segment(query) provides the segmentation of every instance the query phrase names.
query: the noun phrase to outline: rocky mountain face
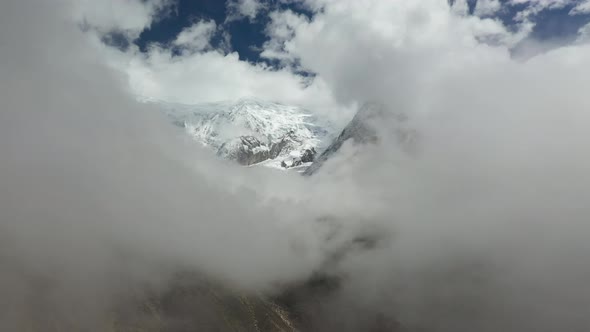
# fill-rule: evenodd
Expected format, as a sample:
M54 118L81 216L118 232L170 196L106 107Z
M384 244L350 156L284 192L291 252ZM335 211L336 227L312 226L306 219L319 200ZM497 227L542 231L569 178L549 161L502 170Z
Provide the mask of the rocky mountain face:
M353 331L388 332L398 332L407 331L398 321L379 312L355 312L354 319L361 322L352 326L344 319L333 314L339 311L339 303L334 297L342 287L340 278L321 275L314 275L307 281L291 285L275 296L245 293L207 280L196 273L179 273L167 286L160 289L145 288L131 297L121 301L114 309L111 317L98 323L97 331L128 332L160 332L165 331L176 332L209 331L222 332L228 331L251 332ZM77 331L75 327L68 325L68 320L51 317L50 323L40 322L41 326L55 326L48 331ZM48 328L33 330L46 331Z
M323 150L325 143L330 141L333 131L330 123L313 115L308 111L298 107L284 105L252 99L243 99L236 102L228 102L188 105L161 103L162 107L175 124L181 127L196 140L205 146L214 149L218 156L235 161L244 166L257 165L286 169L291 168L305 169L315 158L318 150Z
M229 140L221 145L217 151L217 155L228 159L235 160L242 165L249 165L256 164L269 159L271 155L271 151L267 145L256 137L248 135L249 136L240 136Z
M376 103L367 103L362 106L350 122L337 136L331 123L314 115L310 112L302 108L252 99L243 99L236 102L222 102L191 105L164 103L158 103L173 122L201 144L214 150L219 157L235 161L244 166L256 165L275 168L296 170L308 176L314 174L331 158L339 152L344 143L350 141L354 145L375 144L381 140L379 134L386 133L395 135L392 140L387 139L388 144L401 144L406 147L411 146L416 134L402 125L407 120L403 114L392 112L383 105ZM378 129L385 129L378 133Z
M377 128L382 127L381 129L389 130L393 132L396 142L391 142L391 144L401 144L405 147L410 147L416 136L412 130L409 130L402 125L406 120L405 114L397 113L389 111L384 105L376 103L366 103L361 107L353 118L337 137L314 161L303 173L305 175L312 175L318 171L324 164L329 159L339 151L345 142L350 141L355 145L372 144L377 143L380 139Z

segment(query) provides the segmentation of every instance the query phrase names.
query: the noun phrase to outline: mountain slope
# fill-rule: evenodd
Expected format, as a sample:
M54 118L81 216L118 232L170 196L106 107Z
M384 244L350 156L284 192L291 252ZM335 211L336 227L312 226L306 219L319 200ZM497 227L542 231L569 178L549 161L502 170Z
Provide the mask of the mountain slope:
M236 102L226 102L191 105L160 103L160 105L175 124L181 127L196 140L206 146L215 150L219 156L236 161L243 165L259 164L270 167L285 168L309 165L315 156L316 152L324 147L326 141L330 139L333 131L329 122L321 119L302 108L252 99L243 99Z
M351 140L354 145L373 144L377 143L380 139L377 127L381 129L391 129L397 141L395 144L401 144L405 147L410 147L412 141L415 137L415 133L403 127L402 124L407 118L401 113L390 112L384 105L376 103L366 103L361 107L353 118L340 134L315 160L303 173L305 175L312 175L318 171L324 164L328 160L339 151L344 143Z

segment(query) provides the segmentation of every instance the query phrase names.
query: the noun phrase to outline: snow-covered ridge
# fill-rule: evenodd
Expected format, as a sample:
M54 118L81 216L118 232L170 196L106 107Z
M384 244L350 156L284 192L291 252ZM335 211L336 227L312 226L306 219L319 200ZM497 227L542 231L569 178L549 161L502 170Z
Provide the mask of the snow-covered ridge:
M218 155L229 159L233 159L244 165L259 164L272 167L287 168L294 166L304 166L310 164L317 151L322 149L330 142L333 137L334 130L329 122L318 117L303 108L253 99L242 99L235 102L224 102L189 105L158 102L158 106L162 108L165 113L177 126L181 127L198 142L217 151Z

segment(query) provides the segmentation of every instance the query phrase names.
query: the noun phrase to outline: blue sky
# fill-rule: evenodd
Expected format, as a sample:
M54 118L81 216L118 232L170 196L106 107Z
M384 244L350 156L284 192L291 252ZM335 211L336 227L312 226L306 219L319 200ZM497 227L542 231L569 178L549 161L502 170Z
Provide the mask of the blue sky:
M264 61L260 57L261 47L268 38L265 32L265 28L270 21L268 15L269 10L283 10L287 9L310 16L314 15L300 5L293 3L281 3L276 0L263 0L262 3L268 7L262 11L253 19L245 17L228 21L228 0L177 0L173 11L154 23L147 29L143 31L136 43L144 52L149 43L168 43L174 40L183 29L189 27L199 20L212 20L231 36L231 50L237 52L242 60L253 62ZM212 45L218 45L223 42L221 34L217 34L212 41Z
M139 46L143 52L150 43L160 43L164 45L173 41L180 32L200 20L212 20L231 36L230 41L231 51L237 52L241 60L252 62L264 61L270 64L269 60L260 58L261 47L268 37L265 33L265 28L269 22L268 12L271 10L286 9L313 17L313 13L296 3L285 3L275 0L261 0L267 7L263 10L253 19L246 17L228 21L228 0L177 0L174 10L153 23L149 28L145 29L134 43ZM536 25L529 37L539 41L554 41L556 45L565 44L575 39L579 29L590 21L590 14L569 15L570 11L575 7L576 3L569 3L560 8L545 8L532 17ZM506 26L516 28L518 22L515 18L518 13L527 8L528 4L505 5L493 17L501 20ZM219 46L223 41L221 34L215 34L211 44ZM477 0L468 0L469 12L473 14Z

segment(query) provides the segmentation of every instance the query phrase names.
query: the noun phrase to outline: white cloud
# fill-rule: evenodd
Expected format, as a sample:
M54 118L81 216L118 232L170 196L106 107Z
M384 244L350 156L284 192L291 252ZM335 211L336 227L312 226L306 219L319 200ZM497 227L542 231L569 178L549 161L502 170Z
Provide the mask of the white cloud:
M152 23L154 19L173 4L173 0L149 0L145 1L137 0L106 0L102 1L84 0L79 0L72 5L71 12L76 21L86 24L91 28L96 29L101 33L107 33L113 31L125 34L130 39L134 39L138 37L140 33Z
M394 86L400 94L422 81L432 81L440 71L463 66L476 66L485 62L508 61L510 49L526 38L535 25L528 18L533 12L546 8L557 8L565 5L569 0L550 1L538 0L513 0L507 5L528 4L527 14L521 12L522 20L516 32L510 32L499 20L467 15L467 1L456 1L450 13L446 1L426 0L411 2L397 2L370 0L365 3L343 0L305 0L304 5L317 13L312 22L307 17L288 10L271 12L266 32L270 39L264 44L261 57L278 61L285 67L277 70L262 65L240 61L238 56L223 49L213 50L209 42L216 28L213 21L202 21L182 31L173 44L189 51L177 56L160 47L152 47L146 55L132 49L126 54L112 57L119 60L119 68L127 72L133 88L140 96L189 103L253 96L298 104L317 109L338 109L332 95L338 96L338 103L346 105L386 95L393 99L396 94L384 94L379 91ZM254 18L264 6L259 1L236 1L228 4L228 12ZM500 10L498 0L480 0L475 11L482 15ZM290 73L295 69L307 69L319 74L309 87L309 80ZM377 84L351 84L356 81L366 82L365 75L375 76L384 78ZM364 68L365 72L357 73L340 68ZM374 91L364 97L365 91Z
M534 8L535 10L552 9L562 8L567 5L574 3L580 0L510 0L508 4L515 5L527 5Z
M271 21L266 28L266 33L270 40L265 43L261 53L261 57L269 59L275 59L280 61L287 65L291 65L295 58L286 50L289 48L288 43L295 35L295 31L302 25L309 23L308 18L301 14L297 14L290 10L286 10L284 11L272 11L269 15Z
M590 42L590 23L586 24L586 25L579 29L578 34L577 42L582 43L586 42Z
M500 0L477 0L476 6L474 12L474 14L481 17L486 16L491 16L495 14L500 10L502 5L501 6Z
M240 60L237 53L225 53L219 50L204 50L197 52L185 52L179 55L173 55L172 51L153 44L145 55L135 48L131 48L125 52L102 46L98 46L113 66L126 74L131 87L135 94L142 98L161 100L190 104L194 103L236 99L246 97L255 97L290 104L300 105L338 120L343 120L335 111L343 109L336 105L330 91L320 77L309 84L307 79L294 74L288 69L274 69L262 64L253 64Z
M467 15L469 12L469 6L467 0L455 0L452 4L451 8L454 13L458 15Z
M432 0L420 1L383 1L371 0L362 2L345 0L341 1L324 0L320 2L324 7L323 11L317 13L312 22L296 20L297 24L292 24L295 34L290 30L269 42L269 53L281 49L300 61L303 66L319 74L333 89L342 102L385 98L401 101L408 92L417 88L414 84L432 82L439 73L451 70L461 70L498 61L508 61L509 55L508 50L522 35L510 33L499 21L468 16L453 14L445 1ZM287 13L271 17L293 17ZM284 41L284 37L292 34L293 38Z
M227 17L227 21L231 21L236 20L243 18L247 18L251 20L254 20L260 12L267 7L261 0L229 0L227 3L227 9L228 13Z
M102 44L99 38L110 31L125 32L129 39L135 39L140 32L158 18L158 14L171 5L171 0L153 0L145 2L137 0L119 1L98 3L89 1L77 3L74 19L80 22L87 22L94 28L88 32L99 51L103 52L109 63L127 76L132 90L141 99L155 99L189 104L194 103L236 99L246 97L255 97L302 106L323 114L337 122L345 121L351 115L349 105L341 106L336 104L332 95L321 78L312 79L293 74L289 68L275 69L263 64L255 64L240 60L238 53L232 53L229 44L230 35L213 21L201 20L181 31L169 45L152 44L148 46L148 52L144 54L133 44L125 51L113 49ZM244 0L228 3L228 12L230 16L241 15L254 19L258 12L266 7L260 1ZM277 38L288 29L289 24L295 24L294 20L287 24L277 21L277 29L273 29ZM211 38L218 33L226 40L225 44L216 45L217 49L211 45ZM336 115L336 110L349 112L344 117ZM279 31L279 24L283 25L283 32ZM274 58L267 51L268 58ZM285 41L291 36L284 36ZM176 49L166 48L171 46Z
M586 0L510 0L507 4L514 5L527 5L526 8L517 14L516 18L523 21L527 20L531 20L539 13L544 10L559 9L568 6L574 6L574 7L569 14L574 15L590 12L590 1Z
M529 6L519 12L515 15L514 19L521 22L532 23L534 16L545 9L549 9L560 8L566 5L570 0L555 0L557 1L549 0L511 0L508 4L515 5L520 5L525 4Z
M590 12L590 0L583 0L578 4L570 11L570 15L587 14L589 14Z
M147 53L143 53L134 45L123 51L106 46L99 40L100 34L92 36L96 46L105 56L113 66L127 75L132 90L140 99L152 99L191 104L194 103L236 99L246 97L255 97L290 104L300 105L327 116L337 122L345 121L351 114L345 112L345 116L337 115L336 111L349 111L348 104L344 107L337 105L322 78L311 79L291 73L290 68L275 69L263 64L255 64L240 60L238 53L230 52L222 45L216 50L211 44L211 38L216 33L220 33L228 38L227 32L219 30L214 21L203 20L181 31L171 44L181 50L180 55L166 45L153 44L148 47ZM293 36L287 31L302 18L292 13L284 23L278 17L274 20L277 24L272 29L273 36L285 41ZM268 59L274 57L267 50ZM274 58L282 51L278 49ZM142 23L149 24L148 20Z
M217 27L215 21L199 21L193 25L182 30L173 42L173 44L191 52L197 52L202 51L211 47L210 41Z
M256 180L262 189L272 177L279 183L286 178L222 163L197 146L183 144L173 127L151 107L135 102L120 74L112 71L72 21L70 10L79 3L72 1L0 1L0 65L0 183L5 190L0 191L0 267L0 331L34 330L109 330L113 325L113 311L122 306L132 308L128 301L146 286L163 287L177 271L198 270L251 289L265 289L277 281L306 275L316 263L314 255L302 254L301 266L283 254L291 253L296 257L317 245L291 239L298 231L288 231L290 205L277 202L269 209L258 208L264 200L258 191L239 189L244 181ZM269 283L256 276L263 274Z

